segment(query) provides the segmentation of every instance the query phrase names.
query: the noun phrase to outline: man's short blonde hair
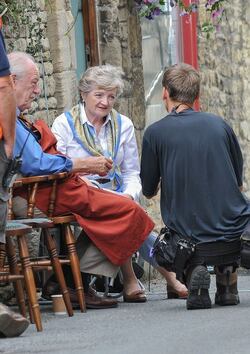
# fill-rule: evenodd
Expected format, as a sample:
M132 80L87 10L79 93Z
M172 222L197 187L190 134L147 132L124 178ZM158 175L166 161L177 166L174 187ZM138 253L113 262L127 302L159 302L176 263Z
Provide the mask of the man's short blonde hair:
M200 90L200 76L197 70L190 65L184 63L180 63L172 66L167 69L166 70L163 76L162 82L162 86L168 90L169 96L171 100L183 103L193 104L196 98L198 98Z

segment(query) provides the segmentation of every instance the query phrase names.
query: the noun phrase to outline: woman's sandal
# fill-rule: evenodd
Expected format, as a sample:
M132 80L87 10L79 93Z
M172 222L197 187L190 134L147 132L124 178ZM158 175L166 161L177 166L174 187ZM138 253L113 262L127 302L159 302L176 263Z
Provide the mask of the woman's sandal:
M170 299L187 299L188 293L188 291L186 290L178 291L173 288L169 285L167 285L167 298Z
M123 294L123 300L124 302L133 303L142 303L147 301L147 298L145 294L144 290L137 290L129 294Z

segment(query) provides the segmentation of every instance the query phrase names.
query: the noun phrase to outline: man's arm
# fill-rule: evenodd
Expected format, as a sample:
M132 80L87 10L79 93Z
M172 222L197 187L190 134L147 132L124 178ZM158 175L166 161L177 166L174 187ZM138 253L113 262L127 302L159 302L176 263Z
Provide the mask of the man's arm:
M9 64L6 55L1 30L0 32L0 122L1 134L4 141L5 150L7 157L11 157L13 149L15 137L15 127L16 107L16 103L14 93L12 80L9 71Z
M241 149L237 138L232 128L226 123L225 122L230 149L230 156L235 173L240 191L243 191L243 159Z
M0 77L0 124L4 141L5 151L8 158L12 157L13 146L14 148L15 134L15 127L16 107L16 103L12 85L12 82L9 75L6 77Z
M148 131L146 131L143 140L142 148L141 165L141 171L140 175L142 183L142 192L145 197L149 199L153 197L157 194L159 189L160 175L160 171L159 166L158 157L153 148L150 142L149 135Z

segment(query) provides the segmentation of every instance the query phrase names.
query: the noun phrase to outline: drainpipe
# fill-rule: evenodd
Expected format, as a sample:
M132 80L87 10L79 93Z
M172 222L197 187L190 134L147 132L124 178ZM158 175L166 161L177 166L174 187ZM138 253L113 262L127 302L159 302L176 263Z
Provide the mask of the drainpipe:
M197 13L192 13L191 15L183 16L181 16L181 29L182 37L181 35L182 41L182 58L183 62L184 62L191 65L197 69L198 69L198 63L197 40ZM200 104L199 106L199 102L197 99L194 106L195 110L199 110ZM185 0L183 1L185 5L186 6L190 5L193 1L191 0Z

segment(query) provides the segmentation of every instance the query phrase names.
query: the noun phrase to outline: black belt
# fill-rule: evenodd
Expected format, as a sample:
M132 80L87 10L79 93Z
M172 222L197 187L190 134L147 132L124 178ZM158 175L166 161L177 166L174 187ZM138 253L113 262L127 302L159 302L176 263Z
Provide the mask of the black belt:
M105 184L110 182L112 180L109 179L102 178L94 180L101 184Z

